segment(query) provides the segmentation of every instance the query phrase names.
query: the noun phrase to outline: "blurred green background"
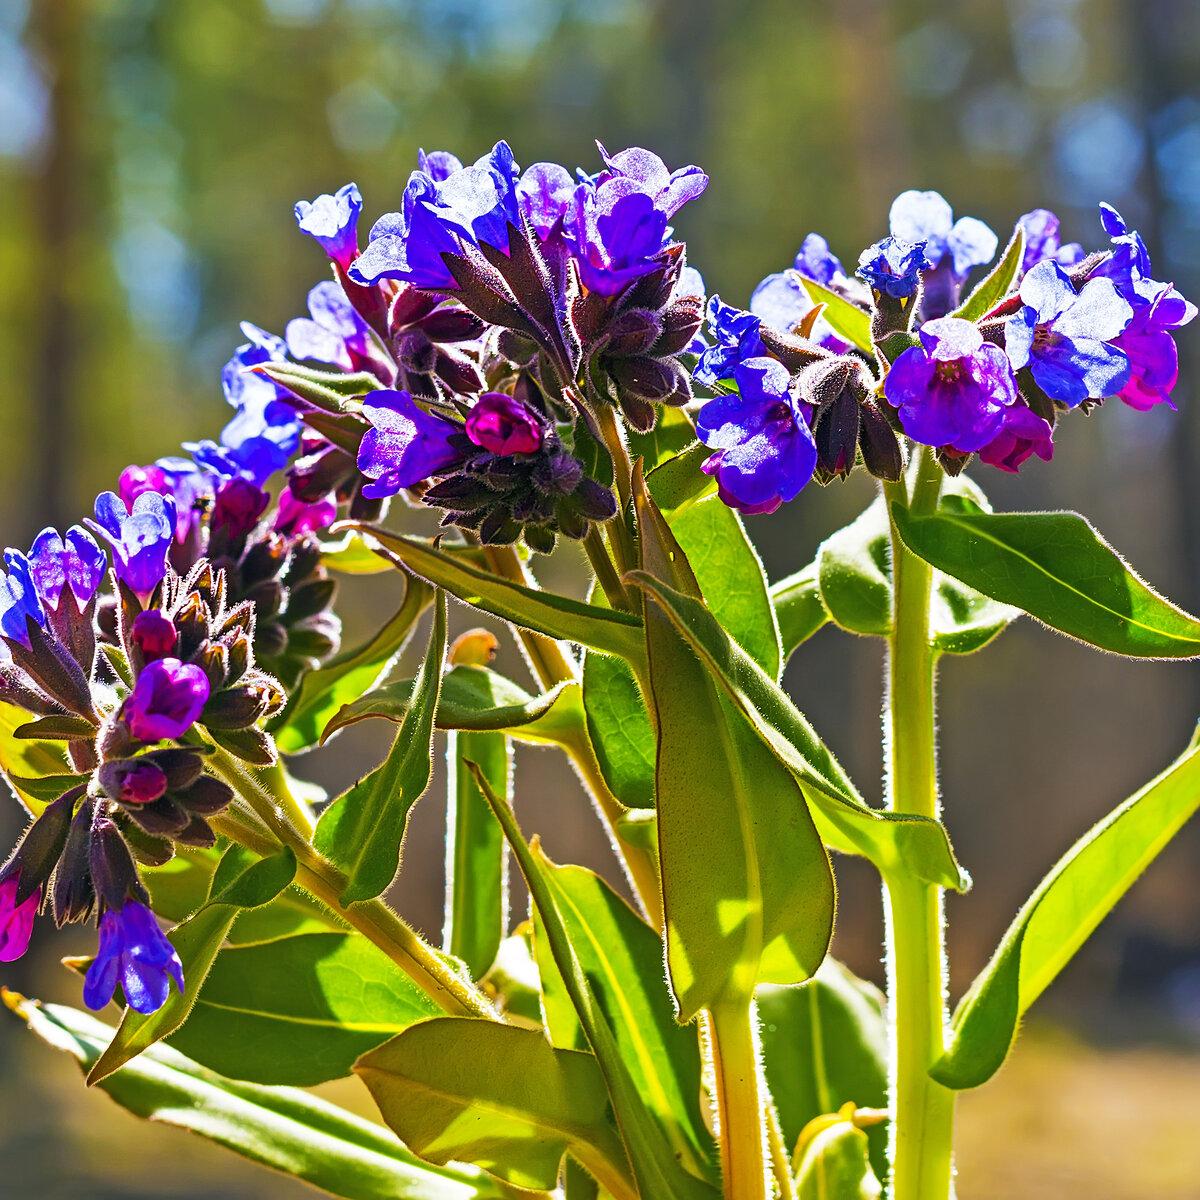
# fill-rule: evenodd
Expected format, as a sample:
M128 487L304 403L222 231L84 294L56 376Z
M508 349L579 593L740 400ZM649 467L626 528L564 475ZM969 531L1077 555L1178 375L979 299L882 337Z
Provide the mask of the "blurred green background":
M366 197L366 222L396 206L420 145L473 158L504 136L523 165L542 158L596 168L594 141L652 146L673 166L696 161L712 175L708 193L681 213L677 229L712 291L743 305L760 277L787 266L806 232L820 230L847 263L885 231L889 200L904 187L935 188L1006 237L1014 217L1037 205L1059 211L1067 239L1100 245L1096 201L1114 202L1148 238L1158 276L1200 294L1200 5L1194 0L324 0L0 0L0 540L23 547L42 524L74 522L127 463L149 461L186 440L214 435L226 418L217 376L246 318L279 333L326 267L317 248L294 229L291 204L355 179ZM961 1197L1080 1197L1112 1200L1200 1198L1200 916L1199 833L1186 829L1039 1006L1039 1024L1004 1076L963 1102ZM1067 642L1021 621L983 655L945 663L941 678L943 779L949 825L976 889L948 902L953 993L965 987L1038 877L1086 826L1161 767L1184 744L1200 708L1197 666L1121 662ZM1061 425L1054 463L1029 462L1019 479L976 469L997 506L1082 509L1147 578L1194 612L1200 605L1200 331L1183 331L1179 412L1134 413L1117 403ZM0 1197L295 1197L306 1192L172 1133L146 1130L82 1088L72 1066L0 1019ZM826 629L794 659L786 682L866 792L877 786L881 658L877 646ZM613 871L604 842L568 771L553 756L521 751L522 822L555 852ZM795 569L870 497L864 480L806 493L776 516L751 523L773 578ZM878 883L858 864L841 859L838 953L864 975L880 978ZM419 806L396 899L436 937L442 906L435 793ZM77 1004L77 984L56 963L91 935L41 936L27 961L0 969L0 983ZM370 766L388 731L363 729L302 765L333 790ZM350 638L396 601L397 583L381 576L344 597ZM11 804L0 815L0 847L9 845L20 818ZM574 583L570 561L551 570Z

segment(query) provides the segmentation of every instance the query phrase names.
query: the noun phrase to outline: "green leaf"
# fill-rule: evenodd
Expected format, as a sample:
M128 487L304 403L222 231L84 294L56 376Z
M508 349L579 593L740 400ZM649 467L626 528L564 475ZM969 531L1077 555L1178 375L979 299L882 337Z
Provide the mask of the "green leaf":
M816 560L800 571L778 582L770 588L770 595L779 628L784 662L802 644L831 619L821 597Z
M647 473L646 484L660 509L669 517L676 510L706 497L716 495L717 483L715 477L705 474L700 467L713 453L712 449L697 441L676 455L664 461Z
M890 536L882 499L878 498L852 523L833 534L822 543L817 556L817 570L821 599L832 620L842 628L854 633L887 637L890 633L892 622L892 591L890 565Z
M795 1188L797 1200L880 1200L882 1188L868 1158L869 1145L867 1134L855 1122L853 1113L849 1107L844 1113L832 1114L818 1118L806 1129L803 1142L797 1149Z
M465 762L476 762L498 794L507 797L510 791L510 758L508 738L501 732L451 732L447 739L448 792L444 950L464 962L474 979L481 979L494 962L506 930L508 909L507 857L502 833L494 820L489 807Z
M389 887L397 872L409 811L427 788L430 781L434 716L437 706L446 647L446 601L443 593L438 594L429 645L414 687L415 700L400 725L393 746L384 763L332 802L320 817L313 838L313 846L346 875L346 884L339 900L344 905L377 897Z
M914 552L939 569L997 601L1020 608L1052 628L1104 650L1125 655L1150 658L1190 658L1200 655L1200 621L1147 587L1083 517L1074 513L988 514L968 499L948 497L937 513L918 517L893 505L893 515L903 540Z
M629 580L651 593L687 644L695 651L725 695L739 708L757 734L803 786L822 838L827 845L842 852L865 855L882 871L906 870L929 882L965 892L971 881L956 862L944 827L932 819L870 809L789 697L728 637L702 603L669 588L638 571Z
M541 990L539 974L531 949L532 926L524 922L520 931L503 939L495 960L487 976L487 985L496 992L500 1009L510 1021L515 1017L538 1029L542 1029Z
M955 1011L949 1048L929 1072L938 1082L955 1089L975 1087L989 1079L1002 1064L1012 1044L1023 1015L1145 869L1200 806L1200 748L1192 747L1167 769L1093 827L1059 860L1020 910L991 959Z
M350 1200L517 1200L509 1187L470 1167L436 1168L418 1160L383 1126L351 1114L319 1098L291 1088L269 1088L226 1080L165 1045L158 1045L98 1084L116 1103L140 1118L188 1130L250 1160L300 1179L327 1193ZM45 1043L74 1057L86 1073L96 1061L112 1032L110 1027L72 1008L41 1004L4 991L5 1001Z
M539 1032L473 1018L440 1017L417 1024L361 1058L355 1067L389 1126L423 1159L441 1165L453 1161L473 1162L518 1187L547 1190L555 1188L564 1155L569 1148L590 1162L599 1155L621 1175L626 1155L606 1119L607 1096L602 1075L592 1055L553 1048Z
M662 406L659 410L657 419L653 427L645 433L629 430L628 435L628 450L631 460L639 458L643 459L643 472L648 475L657 468L676 458L681 452L695 443L696 437L693 421L683 407Z
M435 722L439 729L505 733L520 740L540 744L562 744L578 732L584 723L579 684L565 683L534 697L502 675L483 667L456 665L443 678ZM388 684L343 707L326 728L326 737L349 724L374 717L401 722L410 709L414 681L409 680Z
M432 591L421 581L408 575L406 579L404 602L386 625L361 645L336 656L321 667L306 674L273 728L276 744L283 753L296 753L317 744L330 721L346 703L373 688L392 663L415 627L417 621L432 598Z
M584 654L582 696L588 732L602 774L608 787L621 803L630 808L653 808L655 743L654 732L642 693L629 666L621 659L589 652Z
M91 775L61 774L39 777L26 777L12 774L8 777L10 785L21 795L29 798L42 806L49 804L74 787L89 780Z
M94 739L97 731L93 723L81 717L68 715L50 715L37 718L20 725L13 731L13 736L22 740L67 741L75 739Z
M270 362L257 365L253 373L265 376L286 388L299 398L320 409L336 414L357 408L357 404L348 404L347 401L364 395L383 386L375 376L368 372L347 373L323 371L289 362Z
M203 1065L226 1076L257 1083L308 1086L349 1075L355 1059L415 1023L440 1012L435 1004L378 949L358 933L317 932L292 936L257 945L225 948L218 954L185 1025L170 1037L171 1045Z
M800 788L744 718L718 691L709 673L660 606L648 602L645 615L649 685L658 736L656 787L659 856L666 926L667 966L681 1021L688 1021L703 1009L746 1002L759 982L796 983L810 977L823 959L832 931L834 892L831 869ZM639 585L653 573L688 589L692 603L704 608L699 587L684 552L638 479L635 488L644 571L636 573Z
M786 1146L795 1146L807 1123L852 1101L858 1107L881 1108L887 1104L887 1037L883 997L877 988L853 975L844 965L828 957L812 980L799 987L762 987L756 994L765 1075L777 1110ZM869 1131L872 1163L880 1177L886 1176L887 1131L880 1124Z
M838 334L853 345L869 354L874 353L871 335L869 314L841 296L813 280L793 271L789 272L804 289L814 304L822 304L826 306L822 316Z
M385 573L390 565L374 552L357 533L351 531L339 538L320 543L322 564L329 569L352 575L369 575Z
M28 722L29 714L22 709L5 701L0 701L0 769L18 799L34 815L39 814L45 804L35 796L25 792L13 783L14 778L34 778L62 774L68 770L69 766L62 748L54 743L28 740L16 737L15 731Z
M286 848L277 855L251 863L226 885L215 899L175 928L168 936L182 963L185 985L183 994L172 988L164 1005L153 1013L143 1014L127 1007L112 1041L91 1068L87 1078L89 1086L107 1077L154 1044L177 1030L187 1019L216 956L242 906L265 904L291 883L296 871L296 860L291 850ZM235 853L235 861L242 862L240 854Z
M430 581L475 608L550 637L576 643L638 663L642 656L640 622L635 616L572 600L554 593L513 583L432 547L428 542L365 525L357 526L379 543L383 554L405 570Z
M957 310L950 315L971 321L977 321L1008 295L1016 280L1023 261L1025 246L1025 231L1023 225L1018 224L1002 257L989 274L983 278Z
M661 1127L655 1122L619 1048L616 1034L601 1004L595 988L572 941L551 880L544 867L545 857L524 841L511 810L500 801L480 774L476 777L503 830L527 884L545 939L584 1033L602 1072L641 1195L659 1200L716 1200L716 1190L683 1170Z
M646 1105L665 1132L678 1158L692 1174L713 1177L713 1141L704 1123L700 1105L702 1068L697 1028L677 1024L662 972L662 943L660 937L600 877L580 866L557 866L535 845L532 849L579 962L614 1033L617 1047ZM582 1049L589 1046L550 948L543 923L535 919L535 950L541 979L546 1023L555 1046Z

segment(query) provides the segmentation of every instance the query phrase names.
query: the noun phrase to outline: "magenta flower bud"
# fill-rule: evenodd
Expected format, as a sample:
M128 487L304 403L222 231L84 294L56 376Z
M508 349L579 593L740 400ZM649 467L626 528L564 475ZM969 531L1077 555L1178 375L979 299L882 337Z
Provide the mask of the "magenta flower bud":
M144 466L128 465L120 474L118 482L118 494L127 507L131 511L136 498L146 492L168 493L169 489L166 474L162 468L154 464Z
M10 962L18 959L26 952L30 940L35 916L41 900L41 888L36 889L33 894L18 903L19 872L0 883L0 962Z
M310 503L296 496L289 485L284 487L279 496L277 515L273 528L278 532L299 537L307 533L316 532L331 525L337 517L337 503L330 494Z
M145 661L149 662L166 657L176 646L178 635L174 624L158 609L152 609L141 612L135 619L131 631L132 642L140 649Z
M167 775L148 755L136 759L105 763L100 769L100 782L107 793L115 799L127 804L141 805L153 802L166 792L168 785Z
M210 694L210 684L203 670L194 664L184 664L179 659L167 657L148 663L138 676L134 689L125 702L122 714L134 737L143 742L151 742L182 737L197 720Z
M489 392L480 397L466 418L466 433L473 443L496 455L531 454L540 450L547 430L545 421L535 410L511 396L501 393Z
M270 498L268 494L244 479L238 478L225 483L217 493L210 520L210 526L213 531L223 530L231 541L242 537L253 529L269 503Z

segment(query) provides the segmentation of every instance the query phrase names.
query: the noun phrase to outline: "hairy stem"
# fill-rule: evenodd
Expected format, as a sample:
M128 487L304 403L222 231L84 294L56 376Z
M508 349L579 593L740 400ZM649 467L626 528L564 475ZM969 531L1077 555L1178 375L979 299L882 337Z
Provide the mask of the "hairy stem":
M932 1080L927 1071L944 1050L944 960L942 890L897 869L886 876L890 1038L891 1200L948 1200L952 1186L952 1139L954 1093ZM888 753L888 806L893 811L937 818L940 810L936 776L934 656L930 627L931 567L904 546L894 522L890 522L894 589L893 631L890 638L885 716ZM943 476L930 448L920 447L909 474L909 483L885 484L885 500L919 513L935 510Z
M583 544L596 577L610 605L615 609L626 611L633 611L633 606L627 590L618 575L603 538L596 525L592 525L585 536Z
M766 1200L769 1195L764 1146L763 1107L760 1089L752 1003L748 998L743 1002L732 1001L711 1010L709 1024L715 1072L723 1183L725 1200Z

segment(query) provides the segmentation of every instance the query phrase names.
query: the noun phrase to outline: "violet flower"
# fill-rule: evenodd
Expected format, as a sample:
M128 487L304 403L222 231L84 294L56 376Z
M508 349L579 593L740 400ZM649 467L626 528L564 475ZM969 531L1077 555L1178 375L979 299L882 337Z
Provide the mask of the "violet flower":
M696 427L700 440L717 451L703 465L704 472L717 478L719 495L726 504L746 514L774 512L783 502L793 499L813 475L818 455L811 428L809 407L791 393L789 371L775 359L760 357L739 364L733 371L738 393L708 401L697 414Z
M375 482L363 485L362 494L369 499L385 498L423 481L461 459L462 453L451 445L450 438L462 430L449 421L430 414L415 404L410 392L382 389L371 392L364 401L362 411L371 426L362 439L357 458L358 469Z
M998 435L978 452L980 461L1015 474L1026 459L1035 454L1044 461L1050 461L1053 454L1052 429L1049 423L1034 413L1019 397L1017 402L1005 410L1003 427Z
M346 271L358 253L357 224L363 205L362 198L356 184L348 183L333 194L323 194L311 202L300 201L295 204L294 211L300 229L314 238L337 265Z
M120 909L106 911L100 919L98 954L86 973L83 997L88 1007L94 1010L104 1009L111 1001L119 981L130 1009L142 1014L153 1013L162 1007L168 997L172 979L181 994L185 990L182 964L178 954L161 930L152 912L137 900L127 900Z
M997 236L985 223L973 217L963 217L954 222L952 207L938 192L909 190L896 196L889 213L889 228L893 237L911 243L924 242L929 266L924 272L922 310L927 319L943 316L957 305L962 287L971 269L988 263L994 258L998 245Z
M152 803L164 795L168 788L168 779L161 767L147 754L136 758L103 764L100 776L102 786L109 795L123 803L135 805L143 805Z
M893 236L889 236L867 248L860 255L857 275L866 282L876 294L902 300L911 299L916 293L923 272L933 266L926 254L926 245L924 241L912 242Z
M791 334L811 311L814 305L796 272L794 270L770 275L760 282L751 295L750 311L769 327L785 334ZM810 340L837 354L846 352L850 345L839 337L823 317L818 317L813 327Z
M507 394L490 392L481 396L467 415L465 426L467 435L473 443L496 455L531 454L541 449L548 430L546 419L527 405Z
M4 552L4 562L8 574L0 574L0 636L19 643L27 649L31 649L31 641L27 625L29 619L44 628L47 622L47 615L37 587L33 568L28 558L20 552L9 549Z
M980 450L999 434L1004 424L1005 410L1017 401L1016 381L1003 349L985 342L978 328L971 322L955 317L944 317L924 323L919 332L920 345L905 350L892 365L885 380L884 396L899 412L899 419L906 434L918 442L967 454Z
M1024 214L1016 224L1024 228L1026 238L1022 264L1022 273L1028 272L1032 267L1045 260L1052 260L1065 267L1073 266L1083 261L1086 256L1082 246L1078 243L1062 244L1059 235L1060 221L1056 214L1046 209L1036 209Z
M125 700L121 714L135 739L148 743L182 737L198 719L210 694L210 683L202 667L171 657L165 657L147 663L138 676L133 690Z
M175 625L159 608L141 611L135 618L130 631L130 639L139 649L145 662L167 657L176 646L178 635Z
M288 323L285 334L288 353L297 360L312 360L333 365L348 373L374 367L373 340L370 327L354 308L339 285L330 279L313 286L306 299L311 318L295 318Z
M53 528L43 529L34 540L28 558L38 592L47 608L53 610L59 608L64 591L71 595L78 612L82 613L94 596L103 579L107 564L106 556L94 539L83 527L71 526L64 537Z
M85 519L89 528L108 542L112 550L114 570L119 578L141 597L148 596L163 578L167 568L167 555L175 534L176 512L173 498L149 491L137 497L130 509L113 492L103 492L95 501L95 520Z
M563 220L570 206L578 184L566 168L556 163L540 162L529 166L522 175L516 189L522 214L541 242L545 242L557 232L561 236Z
M1091 278L1077 295L1063 269L1055 262L1045 261L1033 267L1021 282L1020 295L1024 307L1005 323L1006 352L1015 370L1029 366L1036 384L1051 398L1074 408L1086 398L1099 399L1121 392L1130 381L1130 361L1122 350L1108 343L1128 326L1133 311L1109 278Z
M41 887L37 888L32 894L22 900L18 900L19 872L0 882L0 962L11 962L20 958L27 950L31 937L34 922L41 899Z
M310 502L296 498L289 483L283 488L278 498L276 519L273 528L278 532L297 537L324 529L333 523L337 516L337 502L329 496Z
M732 379L736 367L750 359L764 357L767 353L760 337L761 320L756 315L726 304L715 294L709 298L707 309L708 330L716 339L715 345L705 348L693 373L694 380L708 386L715 386L719 381Z
M1178 352L1172 331L1191 321L1196 315L1196 306L1188 302L1171 284L1162 284L1160 292L1150 303L1134 307L1134 315L1126 327L1111 343L1125 354L1130 363L1130 379L1117 394L1128 406L1144 412L1158 403L1166 403L1174 408L1170 395L1178 379Z

